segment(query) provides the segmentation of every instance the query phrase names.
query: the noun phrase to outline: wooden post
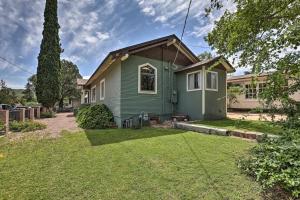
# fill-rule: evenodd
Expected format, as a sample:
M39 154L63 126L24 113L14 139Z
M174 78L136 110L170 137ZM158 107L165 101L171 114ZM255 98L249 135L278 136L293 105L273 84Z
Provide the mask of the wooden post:
M7 110L0 110L0 120L4 123L5 129L6 130L4 130L6 134L9 132L9 111Z
M25 108L21 108L19 112L19 116L20 122L25 122L25 111L26 109Z
M29 108L28 110L29 114L29 118L30 120L34 120L34 108Z
M37 112L37 114L36 118L39 119L40 119L41 107L37 107L35 108Z

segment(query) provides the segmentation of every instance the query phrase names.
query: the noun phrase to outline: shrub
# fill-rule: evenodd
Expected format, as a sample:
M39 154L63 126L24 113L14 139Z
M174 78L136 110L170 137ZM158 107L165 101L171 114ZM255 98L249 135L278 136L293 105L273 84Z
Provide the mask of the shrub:
M9 127L11 131L16 132L28 132L32 131L41 130L46 128L46 125L38 122L32 121L19 122L17 121L12 121Z
M74 116L77 116L79 111L80 110L86 108L90 106L89 104L82 104L82 106L81 104L79 108L74 108L73 111Z
M260 182L264 188L270 190L278 188L278 187L287 192L291 194L294 198L298 198L300 195L300 135L299 131L289 130L282 137L270 139L271 138L264 138L262 142L257 146L252 149L248 158L244 158L239 161L239 167L245 172L249 175L254 176L256 180Z
M54 118L55 116L55 112L51 111L46 111L48 112L43 112L40 114L41 118Z
M102 129L111 127L114 123L113 119L113 115L112 113L106 105L102 104L101 105L85 106L79 109L79 111L77 115L77 121L80 127L86 129Z

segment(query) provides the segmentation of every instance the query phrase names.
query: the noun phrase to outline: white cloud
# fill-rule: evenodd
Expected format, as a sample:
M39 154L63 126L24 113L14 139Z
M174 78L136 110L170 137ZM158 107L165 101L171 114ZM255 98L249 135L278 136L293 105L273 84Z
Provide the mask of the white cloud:
M91 77L89 76L83 76L83 79L89 79Z
M142 0L136 0L142 12L147 16L152 17L154 22L159 22L165 25L172 27L183 24L183 20L186 15L189 3L189 1L185 0L154 0L150 1ZM208 18L204 16L205 14L205 10L210 4L210 0L202 1L204 0L193 0L190 11L189 20L196 20L197 22L193 28L194 29L188 32L193 35L197 37L201 37L205 35L210 31L211 31L214 25L214 21L218 20L222 15L226 9L233 11L236 9L234 3L230 0L223 0L224 7L220 10L213 13Z
M155 11L153 7L151 6L147 7L142 8L142 12L149 16L154 16L155 15Z
M114 37L114 32L118 30L119 22L111 23L111 28L109 29L102 24L111 22L111 16L119 2L116 0L102 0L100 5L97 0L82 0L74 2L73 0L59 0L58 8L58 13L59 23L61 27L60 32L61 43L64 50L61 58L67 58L78 64L86 61L86 57L97 60L103 55L103 51L109 46L109 38ZM4 0L0 0L0 55L6 58L12 62L20 65L30 71L36 71L37 58L42 37L45 1L19 0L10 1ZM13 80L11 77L21 73L18 69L0 61L0 78L9 78L13 81L26 81L25 77L21 80ZM22 65L21 61L31 60L29 63ZM113 42L117 42L117 46L119 41L115 39Z

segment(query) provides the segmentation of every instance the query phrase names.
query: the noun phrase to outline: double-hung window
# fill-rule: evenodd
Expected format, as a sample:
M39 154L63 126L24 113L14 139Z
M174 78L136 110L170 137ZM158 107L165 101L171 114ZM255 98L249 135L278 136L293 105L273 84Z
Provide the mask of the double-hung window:
M256 99L257 97L257 87L256 89L257 85L255 84L246 84L245 87L245 98L248 99Z
M93 86L91 90L91 102L96 102L96 86Z
M148 63L141 65L138 68L138 93L151 94L157 94L157 68Z
M206 76L206 89L209 90L218 91L218 72L211 71L207 71Z
M201 90L202 86L202 80L201 75L202 75L201 71L194 71L196 72L187 73L187 91L192 91Z
M100 82L100 100L104 100L105 98L105 79L102 79Z

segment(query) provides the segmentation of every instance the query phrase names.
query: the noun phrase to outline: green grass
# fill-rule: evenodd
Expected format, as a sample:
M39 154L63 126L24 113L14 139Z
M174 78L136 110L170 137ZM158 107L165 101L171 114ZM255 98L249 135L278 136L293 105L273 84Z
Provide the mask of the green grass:
M58 139L29 139L8 144L0 143L0 152L3 156L0 160L0 199L128 199L132 200L137 199L220 199L261 199L260 194L261 189L258 184L241 173L235 163L237 158L246 154L247 150L256 144L235 138L208 135L171 129L153 129L147 128L142 130L123 130L119 129L81 132L74 134L67 133Z
M228 119L223 119L225 120L203 121L197 121L193 123L206 125L214 127L222 128L230 130L238 130L253 131L265 133L274 134L279 135L283 131L282 127L271 122L265 121L246 120Z

